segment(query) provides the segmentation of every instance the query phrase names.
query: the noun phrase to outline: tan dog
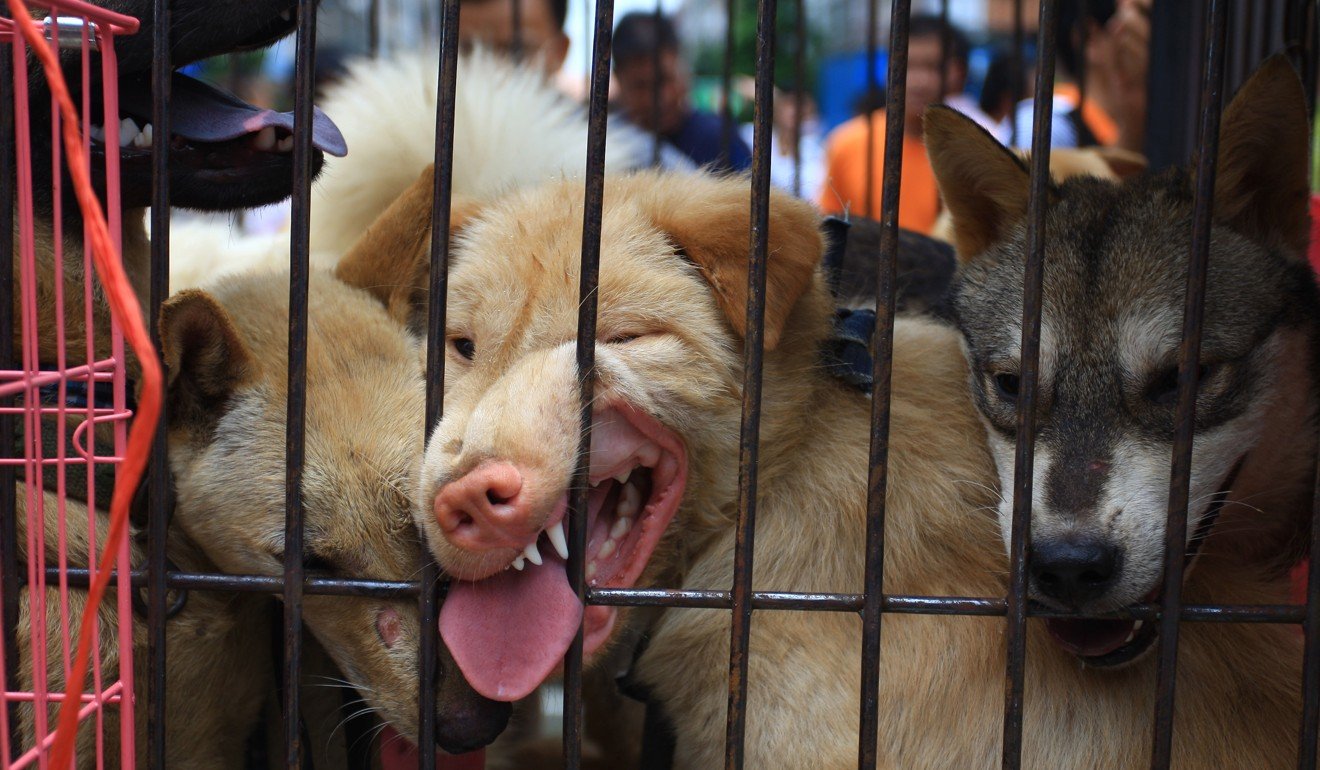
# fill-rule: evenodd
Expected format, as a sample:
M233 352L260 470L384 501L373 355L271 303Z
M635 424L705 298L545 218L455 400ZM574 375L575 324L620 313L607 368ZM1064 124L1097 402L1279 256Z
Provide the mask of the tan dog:
M284 520L287 276L235 278L218 285L212 294L190 290L171 299L162 310L163 347L169 372L168 408L171 463L178 494L170 556L182 570L282 576ZM307 564L328 574L405 581L414 578L424 555L413 530L409 496L422 444L423 387L418 342L391 319L372 296L319 274L312 278L308 346L306 462L303 479ZM258 715L264 693L273 690L268 599L260 595L192 591L184 613L169 621L169 746L172 766L229 768L240 765L245 740ZM419 632L416 601L307 595L304 604L304 622L373 711L405 735L416 740ZM510 707L477 697L459 675L444 676L437 706L439 744L458 752L486 744L505 727ZM113 663L114 616L107 612L102 626L108 663ZM78 512L70 523L86 522L85 512ZM136 722L144 730L145 711Z
M416 511L436 557L457 579L442 615L442 632L476 690L505 700L523 696L554 668L584 611L568 593L557 533L577 446L577 388L573 353L582 213L580 186L561 182L469 209L459 223L449 279L446 411L426 451ZM587 562L592 586L658 585L727 590L732 580L748 217L748 190L739 180L646 174L606 180ZM861 592L869 401L837 383L815 365L833 305L815 268L823 247L811 207L772 193L755 587L764 590ZM932 595L1004 595L1006 566L995 517L996 474L966 387L968 375L957 332L929 321L904 320L896 327L886 547L886 592ZM999 764L1005 658L1002 619L891 615L884 619L879 747L885 767L993 767ZM750 767L849 767L856 766L861 624L855 614L768 612L757 613L752 628L746 759ZM1292 766L1299 712L1299 639L1286 626L1189 624L1183 630L1175 753L1179 767ZM1083 668L1034 621L1029 625L1025 762L1030 767L1139 767L1148 764L1154 664L1149 657L1117 672ZM723 753L729 623L724 612L668 610L653 628L634 674L662 704L677 728L679 767L717 767ZM374 289L406 321L423 301L431 183L429 171L380 219L340 266L340 275ZM1202 565L1187 581L1187 600L1271 604L1285 601L1287 581L1212 538ZM595 606L585 610L586 653L599 654L625 613ZM1227 510L1222 530L1238 538L1246 522Z

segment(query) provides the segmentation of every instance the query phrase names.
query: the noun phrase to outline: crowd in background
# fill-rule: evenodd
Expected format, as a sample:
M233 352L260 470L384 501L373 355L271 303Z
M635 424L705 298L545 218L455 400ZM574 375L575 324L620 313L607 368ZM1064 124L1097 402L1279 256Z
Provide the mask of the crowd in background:
M985 64L974 83L970 58L974 50L967 33L933 15L915 14L910 18L899 212L899 225L918 232L930 233L940 211L939 197L922 140L922 115L928 106L942 103L967 115L1008 147L1029 148L1034 102L1026 97L1033 82L1029 50L1015 56L1012 46L991 39L975 49ZM1061 0L1057 5L1057 50L1051 145L1055 147L1117 146L1140 152L1144 136L1151 0ZM750 169L753 126L747 122L733 124L694 103L692 58L673 20L658 12L631 12L616 19L613 37L611 108L619 117L658 137L655 161L664 168L702 168L738 172ZM886 116L883 90L865 91L855 101L855 116L826 132L817 109L817 97L832 87L827 77L816 83L781 82L776 84L770 150L772 183L818 203L825 212L880 217ZM571 45L565 29L569 0L515 0L479 0L460 0L459 40L463 46L483 45L542 69L550 83L572 83L560 73ZM280 81L291 79L293 46L286 44L264 58L226 61L221 81L252 101L279 107ZM317 56L317 82L330 82L341 72L346 58L337 46L320 43ZM751 77L740 74L729 97L750 104L754 87ZM279 217L268 212L250 217L252 226L267 227ZM886 72L873 60L874 82L884 84Z

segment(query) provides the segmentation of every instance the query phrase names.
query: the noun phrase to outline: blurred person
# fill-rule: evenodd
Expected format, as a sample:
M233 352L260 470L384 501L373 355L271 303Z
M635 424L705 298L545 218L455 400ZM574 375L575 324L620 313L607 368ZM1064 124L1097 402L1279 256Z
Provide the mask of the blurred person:
M979 100L979 107L997 126L998 132L991 131L1007 145L1011 132L1011 122L1014 112L1017 95L1014 84L1014 73L1018 68L1011 51L999 50L993 54L985 75Z
M1056 84L1052 106L1051 147L1112 146L1138 152L1143 150L1147 95L1146 82L1149 64L1150 18L1153 0L1059 0L1056 18ZM1031 147L1034 100L1026 99L1016 109L1017 147ZM1084 77L1086 102L1080 106L1080 77Z
M945 25L937 15L912 15L909 26L908 61L902 154L902 180L900 186L898 220L900 227L928 235L940 211L939 193L923 142L923 115L927 107L941 102L941 51ZM826 138L826 177L818 201L824 211L831 214L854 213L880 220L886 124L886 114L882 109L855 117L838 127ZM961 91L959 68L951 54L944 68L944 83ZM868 202L868 157L873 159L873 174ZM965 53L960 76L966 79ZM868 120L872 141L868 149Z
M634 125L657 134L694 163L718 171L743 171L751 166L751 153L734 126L728 133L727 157L724 157L725 131L723 120L714 114L696 109L690 103L690 75L687 65L681 58L676 30L668 18L649 12L626 14L616 25L613 37L613 69L618 88L617 97L625 115Z
M570 40L563 30L567 14L567 0L460 0L458 37L461 47L466 48L479 44L508 56L538 61L548 77L553 77L561 68L569 51ZM518 4L518 32L514 27L514 2Z
M773 112L770 139L771 183L804 198L815 200L819 195L824 169L824 149L823 138L815 99L809 90L790 85L784 88L774 88ZM755 98L755 79L744 77L737 82L738 93L750 103ZM741 137L750 148L754 144L755 123L745 123L740 128ZM801 119L797 119L800 99Z
M976 122L1002 142L1007 142L1007 132L1002 122L996 120L984 111L979 100L966 93L971 45L965 33L955 25L945 25L940 18L916 16L911 22L920 24L925 28L934 27L936 36L944 31L947 49L942 53L945 57L945 90L943 96L944 104L962 113ZM942 45L931 46L924 43L914 49L910 45L909 56L909 68L916 66L935 71L938 78ZM923 37L927 34L923 28Z

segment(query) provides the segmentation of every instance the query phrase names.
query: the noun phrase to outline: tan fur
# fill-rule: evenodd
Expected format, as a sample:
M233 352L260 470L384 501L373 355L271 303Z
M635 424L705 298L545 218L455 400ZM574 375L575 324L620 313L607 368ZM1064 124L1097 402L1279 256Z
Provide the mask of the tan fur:
M717 282L682 259L705 242L715 248L742 236L748 192L738 180L646 174L606 180L601 254L597 401L620 399L643 409L684 439L690 473L683 505L641 583L727 590L732 581L741 379L735 274L746 270L731 257ZM547 480L533 494L550 501L566 488L577 448L577 394L573 360L582 213L580 185L564 183L514 194L486 205L459 233L449 276L448 336L472 339L478 351L471 362L448 349L445 415L428 447L416 512L442 565L468 572L492 566L445 541L429 511L436 488L489 457L512 459ZM778 329L778 344L765 358L754 587L766 590L861 592L870 404L815 366L833 304L819 275L814 273ZM983 429L966 393L967 374L957 332L929 321L901 318L896 327L887 505L885 591L898 594L1004 596L1007 567L994 515L999 492ZM1000 763L1005 654L1002 619L892 615L883 622L879 748L882 767L990 768ZM1292 766L1298 718L1300 645L1295 629L1284 626L1187 624L1181 640L1175 763L1179 767ZM856 766L861 622L852 614L762 611L753 619L746 763L750 767L851 767ZM1149 761L1154 662L1150 657L1122 671L1090 671L1049 641L1039 620L1029 624L1024 765L1031 767L1145 767ZM722 763L728 670L728 613L704 610L667 610L649 631L647 647L634 673L677 725L679 767L712 768ZM1288 585L1215 539L1186 586L1188 600L1270 604L1285 601ZM807 205L772 195L771 221L787 223L771 237L770 286L794 285L793 272L821 258L814 216ZM385 240L354 250L358 278L389 285L401 262Z

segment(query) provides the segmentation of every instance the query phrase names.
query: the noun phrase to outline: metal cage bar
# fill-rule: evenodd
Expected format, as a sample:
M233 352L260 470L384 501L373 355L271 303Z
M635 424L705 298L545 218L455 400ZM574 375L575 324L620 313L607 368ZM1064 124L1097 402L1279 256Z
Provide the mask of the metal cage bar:
M3 623L4 683L7 691L18 691L18 656L7 652L17 650L20 578L17 549L17 532L16 467L5 463L0 469L0 594L3 598L0 619ZM0 233L14 233L15 186L9 183L16 171L13 66L10 56L0 49L0 132ZM14 250L12 236L0 237L0 366L7 370L15 369L14 332ZM20 741L16 703L5 704L6 741L9 752L0 759L11 761L19 755ZM16 435L15 415L5 410L0 412L0 447L13 448ZM8 17L7 5L0 9L0 23ZM5 397L0 404L8 407L13 400Z
M595 351L599 268L604 186L609 78L612 47L613 0L598 0L596 7L588 117L587 154L579 285L579 311L575 355L579 388L579 450L572 480L567 513L569 553L566 568L571 588L584 605L588 586L585 578L592 416L595 386ZM571 770L581 766L584 719L582 691L584 627L581 622L565 657L564 683L563 754L565 766Z
M1041 0L1039 11L1029 199L1027 217L1027 254L1024 279L1019 388L1019 397L1016 407L1016 436L1010 545L1010 585L1006 600L1007 624L1007 656L1002 758L1003 768L1018 768L1021 762L1027 623L1027 594L1036 411L1040 352L1041 302L1044 271L1044 237L1052 115L1052 98L1056 44L1055 35L1056 1Z
M1187 542L1187 522L1196 401L1212 217L1213 196L1223 95L1228 0L1212 0L1205 22L1207 43L1201 93L1200 128L1198 133L1193 224L1178 372L1178 400L1168 508L1161 606L1165 611L1160 617L1157 677L1157 692L1152 757L1152 768L1167 768L1171 760L1180 607Z
M876 766L878 737L881 637L886 503L895 288L897 269L899 196L901 184L906 105L906 73L908 66L908 37L911 12L910 0L894 0L891 6L890 44L888 70L885 152L882 186L881 230L876 289L876 325L872 340L872 396L865 551L861 699L859 737L859 769L870 770ZM941 96L948 45L947 15L941 34ZM947 14L947 2L942 9Z

